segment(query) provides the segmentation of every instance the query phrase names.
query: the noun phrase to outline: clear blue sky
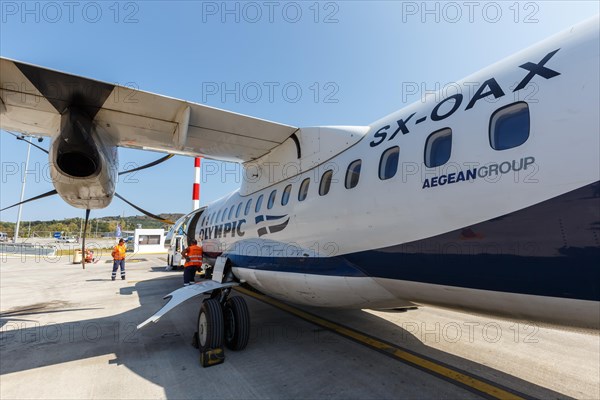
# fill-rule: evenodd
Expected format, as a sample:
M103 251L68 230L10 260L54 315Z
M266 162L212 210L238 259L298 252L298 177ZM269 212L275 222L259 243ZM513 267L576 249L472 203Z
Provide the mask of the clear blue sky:
M297 126L332 125L365 125L418 99L418 94L406 95L407 84L431 90L457 80L571 25L598 13L598 2L478 2L470 8L463 2L448 3L396 2L229 2L213 1L77 2L71 7L62 2L41 2L1 1L0 52L2 56L108 82L134 84L140 89ZM118 193L152 212L190 212L193 175L193 158L177 157L164 164L137 174L132 181L119 181ZM0 132L0 159L2 166L0 203L3 207L18 201L21 187L21 177L7 172L25 162L26 146L5 132ZM206 204L239 187L239 174L224 175L226 170L234 171L236 167L208 160L202 182L201 204ZM23 220L81 217L85 211L70 207L55 196L23 207ZM26 192L26 198L51 190L52 186L47 177L47 155L32 149ZM153 153L120 149L120 162L140 165L161 156ZM92 212L92 216L140 214L116 198L108 208ZM16 208L2 213L1 221L16 221ZM222 98L222 85L234 91ZM272 99L267 89L269 85L275 88ZM41 145L48 147L47 138ZM211 92L217 86L220 93Z

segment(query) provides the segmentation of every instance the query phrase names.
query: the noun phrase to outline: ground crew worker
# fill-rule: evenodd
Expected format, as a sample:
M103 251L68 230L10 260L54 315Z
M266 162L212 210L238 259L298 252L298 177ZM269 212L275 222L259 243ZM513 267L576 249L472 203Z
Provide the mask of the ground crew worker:
M94 253L93 251L86 248L85 251L85 262L88 263L97 263L95 262L99 261L94 258Z
M118 243L113 249L111 255L113 258L112 280L114 281L116 277L117 269L120 267L121 280L125 280L125 261L126 247L123 239L121 238Z
M197 240L194 239L190 241L190 246L185 249L182 253L182 256L184 256L186 261L184 267L184 286L187 286L195 282L195 276L197 269L202 267L202 246L199 246Z

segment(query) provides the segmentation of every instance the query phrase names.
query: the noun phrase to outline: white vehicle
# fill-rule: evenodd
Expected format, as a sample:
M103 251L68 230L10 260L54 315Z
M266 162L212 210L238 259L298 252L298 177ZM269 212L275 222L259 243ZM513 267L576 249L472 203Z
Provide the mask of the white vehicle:
M272 297L293 303L334 308L394 308L428 304L574 326L600 328L600 281L598 228L600 188L600 105L599 20L596 16L455 83L461 91L431 96L364 126L293 127L136 90L136 103L114 102L110 94L120 87L9 60L1 59L2 129L52 136L53 140L49 156L56 192L71 205L87 210L106 207L115 195L117 154L116 145L241 162L246 176L239 190L188 215L184 233L193 238L203 237L204 255L215 259L211 279L170 293L171 302L138 327L156 320L183 301L212 291L200 308L198 327L201 349L216 348L223 343L238 351L247 345L250 327L247 306L241 297L230 296L230 288L243 282ZM81 95L62 99L50 88L82 86ZM527 97L532 84L535 88L535 98ZM20 88L36 88L36 92L19 92ZM97 94L86 100L85 92Z
M175 270L185 265L185 259L181 253L188 245L188 238L187 233L190 229L195 230L201 213L206 207L203 207L194 213L184 216L177 220L171 229L166 235L165 240L165 244L168 244L167 253L167 265L166 270ZM214 264L214 259L210 260Z
M185 247L184 245L187 238L185 235L176 235L172 237L168 250L167 257L167 270L176 270L180 267L184 266L185 260L181 253Z
M0 232L0 242L3 242L8 241L8 237L7 233L4 232Z

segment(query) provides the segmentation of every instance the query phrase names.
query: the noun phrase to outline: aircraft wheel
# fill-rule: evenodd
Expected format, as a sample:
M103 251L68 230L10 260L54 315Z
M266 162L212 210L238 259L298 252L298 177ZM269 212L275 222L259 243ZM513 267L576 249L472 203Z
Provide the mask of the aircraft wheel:
M247 346L250 333L250 317L247 305L244 299L238 295L230 298L225 302L224 310L225 334L225 344L229 349L237 351L242 350Z
M219 302L213 299L209 299L204 301L201 307L198 319L198 344L200 351L204 351L221 347L223 343L224 331L223 311Z

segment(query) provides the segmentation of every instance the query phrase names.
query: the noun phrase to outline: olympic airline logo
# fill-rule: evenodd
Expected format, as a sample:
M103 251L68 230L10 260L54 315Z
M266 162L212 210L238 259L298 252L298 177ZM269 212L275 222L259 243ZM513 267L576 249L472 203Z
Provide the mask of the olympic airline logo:
M289 217L286 213L286 215L277 216L269 215L260 215L255 217L255 222L257 226L257 231L259 238L269 233L274 233L279 232L286 228L289 222Z

